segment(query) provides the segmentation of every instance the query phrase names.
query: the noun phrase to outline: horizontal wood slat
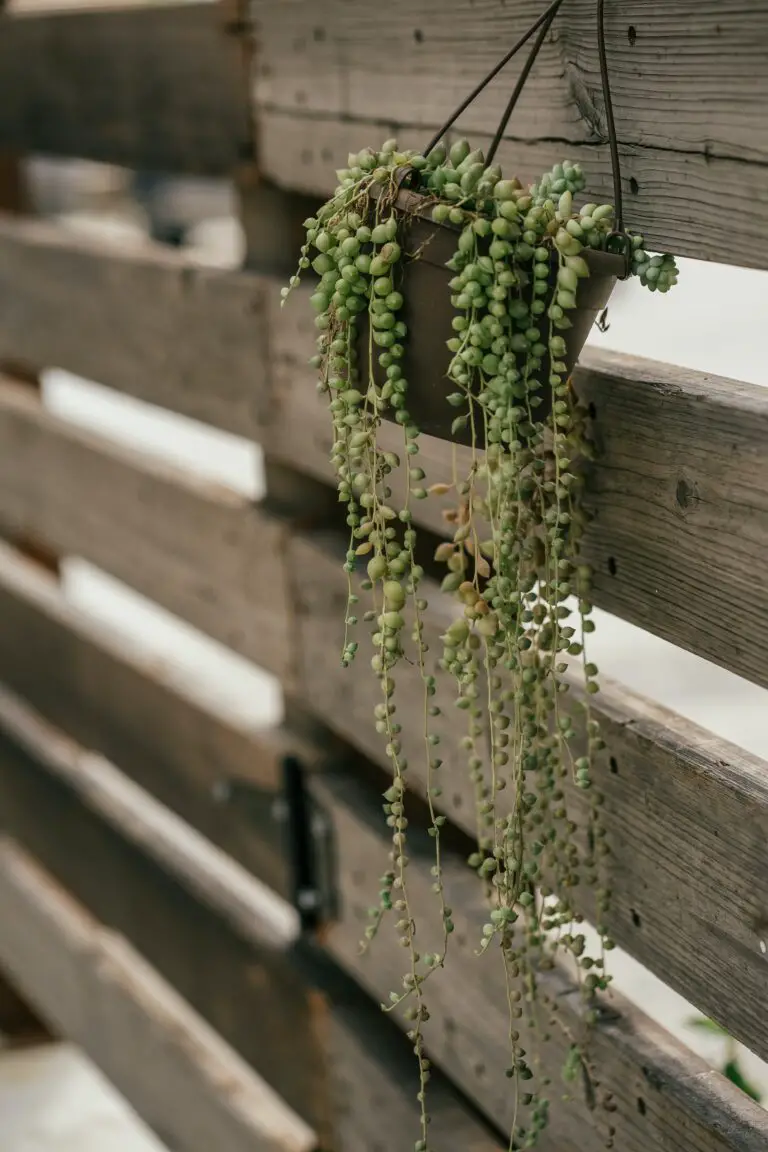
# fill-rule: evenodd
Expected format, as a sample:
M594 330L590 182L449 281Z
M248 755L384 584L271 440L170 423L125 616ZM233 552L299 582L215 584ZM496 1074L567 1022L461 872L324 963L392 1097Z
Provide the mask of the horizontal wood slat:
M594 412L593 433L599 456L590 474L586 502L596 516L585 537L585 555L595 568L594 597L597 605L763 686L768 686L768 576L764 562L768 539L768 389L614 353L588 351L574 377L575 387ZM273 305L272 394L264 409L271 415L262 437L273 457L317 476L330 478L331 427L325 398L317 394L307 361L315 349L312 313L305 296L299 296L283 309ZM470 451L424 436L420 459L429 483L454 481L454 450L458 476L468 474ZM451 495L414 503L414 519L438 533L446 531L441 509L450 506ZM395 425L382 424L381 443L401 451L402 433Z
M617 941L668 983L767 1059L768 1047L763 1018L755 1010L765 984L768 913L764 895L768 887L768 767L765 762L708 733L671 712L603 679L601 693L591 700L591 708L601 722L608 749L596 767L596 784L604 794L609 847L606 868L613 896L609 924ZM375 732L373 711L381 696L379 684L370 670L366 641L361 635L360 666L345 671L340 662L348 579L327 540L306 538L293 544L293 562L299 574L302 666L302 699L336 731L385 768L389 768L382 737ZM443 649L440 637L450 617L436 586L424 584L430 609L423 615L429 671L437 673L438 691L435 701L444 711L436 729L441 737L440 797L435 804L472 837L476 837L475 790L459 743L466 732L466 717L454 707L455 691L437 666ZM416 659L399 665L395 699L410 783L421 791L426 787L423 739L424 695ZM574 820L586 828L588 812L582 793L572 787L567 801ZM503 811L507 793L500 794L499 805Z
M93 919L34 860L7 836L0 837L0 912L4 928L0 938L0 961L39 1009L68 1038L81 1045L143 1117L170 1146L182 1152L208 1152L212 1148L225 1148L230 1152L304 1152L315 1147L314 1133L245 1064L128 943Z
M0 149L78 157L136 168L216 175L229 174L250 143L247 113L234 45L225 36L216 4L190 3L89 12L7 13L0 17Z
M549 1043L527 1036L520 1020L522 1044L542 1053L542 1075L550 1075L557 1102L551 1109L550 1125L541 1142L542 1152L596 1152L605 1147L607 1124L614 1127L613 1147L622 1152L645 1152L652 1148L685 1148L686 1152L759 1152L768 1141L768 1113L615 993L603 1012L589 1050L601 1091L613 1093L615 1111L605 1112L584 1083L572 1088L573 1104L566 1106L558 1099L562 1065L572 1042L555 1021ZM476 956L485 917L480 883L458 859L444 850L443 877L455 927L447 964L424 984L424 997L431 1016L424 1033L428 1050L438 1064L500 1126L510 1125L515 1096L503 1072L509 1061L507 1004L503 967L493 956ZM367 910L390 842L375 798L353 777L313 778L312 789L334 823L340 910L338 922L324 930L323 941L332 954L375 997L385 1003L391 991L400 991L408 960L392 922L386 921L367 953L361 956L359 941L369 919ZM409 840L407 880L409 907L417 925L420 952L440 949L439 902L432 891L434 848L412 834ZM539 975L541 989L557 1000L564 1028L580 1033L581 994L557 971Z
M36 857L100 922L125 936L166 981L227 1041L316 1132L324 1145L330 1132L326 1075L319 1031L321 1019L301 978L287 960L294 946L291 922L265 898L264 887L146 795L139 804L115 769L93 773L94 760L5 697L0 728L0 806L3 828Z
M257 405L264 399L267 369L264 297L268 282L234 272L201 268L177 252L147 243L127 250L42 221L0 217L0 361L63 369L244 437L255 438L258 422Z
M132 451L113 445L47 412L26 388L0 379L0 522L13 532L38 539L59 552L83 557L278 676L290 679L293 661L290 627L291 573L284 567L288 525L266 515L256 504L228 489Z
M359 1005L342 1008L333 1007L327 1030L330 1073L335 1106L334 1152L380 1152L411 1147L419 1134L420 1109L416 1099L417 1074L410 1045L397 1045L393 1027L381 1028L382 1015L379 1008L371 1004L365 1013ZM506 1142L485 1129L481 1120L471 1113L450 1084L435 1070L430 1081L430 1138L436 1148L455 1149L465 1152L499 1152Z
M101 758L84 754L6 692L0 696L0 789L4 822L91 911L127 937L321 1134L323 1146L347 1152L378 1148L383 1131L397 1148L412 1143L416 1114L409 1046L376 1008L312 948L295 940L295 920L273 906L258 883L193 833ZM462 1146L475 1152L500 1152L502 1145L460 1101L454 1090L435 1074L435 1132L454 1133ZM63 1013L70 989L55 984ZM204 1151L230 1147L209 1139ZM5 961L0 940L0 965Z
M761 267L768 265L768 199L763 172L768 158L768 82L764 65L768 46L768 15L761 0L715 2L636 0L629 11L620 4L606 5L607 43L613 100L622 155L627 223L646 232L650 244L687 255ZM328 192L349 151L378 144L394 133L404 147L422 146L544 8L537 0L501 5L490 0L474 3L394 0L385 6L366 0L352 9L342 0L301 0L288 6L257 0L253 8L258 61L254 97L262 171L288 188ZM597 52L594 3L578 0L562 8L512 117L498 158L507 171L532 180L554 162L567 158L582 161L590 179L590 198L611 195L611 175ZM526 55L523 50L461 118L459 125L479 147L489 143Z
M171 664L164 664L69 605L49 573L0 544L0 680L81 745L102 752L133 779L221 847L281 895L289 896L292 884L282 825L276 820L276 800L282 785L281 762L287 752L305 748L304 741L286 728L260 726L196 687ZM248 802L232 803L245 785Z

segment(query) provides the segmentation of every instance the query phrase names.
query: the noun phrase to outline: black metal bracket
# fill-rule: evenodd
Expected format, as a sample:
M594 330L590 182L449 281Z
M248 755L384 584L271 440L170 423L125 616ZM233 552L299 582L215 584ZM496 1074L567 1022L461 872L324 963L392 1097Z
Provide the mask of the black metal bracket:
M282 812L287 834L286 845L291 865L293 879L294 905L300 917L303 929L313 929L335 916L337 907L337 892L335 878L335 858L332 821L307 787L307 774L296 756L286 756L282 764L283 775Z

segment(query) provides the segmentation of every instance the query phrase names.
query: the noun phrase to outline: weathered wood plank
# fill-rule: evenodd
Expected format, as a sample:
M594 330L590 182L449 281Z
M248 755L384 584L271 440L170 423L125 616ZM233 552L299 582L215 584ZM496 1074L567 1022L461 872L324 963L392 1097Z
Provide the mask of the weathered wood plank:
M549 1043L527 1036L520 1020L522 1044L530 1053L535 1046L542 1056L542 1074L551 1076L554 1097L550 1125L541 1143L542 1152L596 1152L605 1147L608 1126L614 1127L613 1146L623 1152L646 1152L650 1148L685 1148L687 1152L757 1152L767 1147L768 1114L615 993L602 1014L589 1050L596 1083L572 1086L573 1103L566 1106L560 1100L561 1069L575 1032L581 1031L581 996L559 971L540 975L541 988L559 1002L558 1014L570 1036L554 1021ZM507 1000L502 963L491 954L479 959L476 953L485 916L479 882L455 855L444 850L442 866L447 898L456 927L445 970L436 972L423 989L431 1020L425 1027L427 1049L438 1064L500 1126L510 1125L515 1097L503 1072L509 1061ZM401 988L405 956L393 923L386 922L366 955L360 954L359 941L368 919L367 908L390 843L375 798L352 776L314 778L311 787L334 823L340 904L339 921L324 930L323 941L334 957L382 1002ZM409 835L408 900L418 927L419 951L440 950L439 904L432 890L434 849L415 833ZM615 1110L605 1113L600 1102L605 1092L613 1094Z
M284 564L288 524L270 517L247 498L174 467L107 442L49 413L23 389L3 379L0 383L0 522L13 532L38 538L60 553L72 553L85 558L279 676L290 679L293 661L290 627L291 578Z
M651 244L692 256L763 267L768 263L768 242L765 238L768 198L762 171L768 158L768 82L764 63L768 49L768 15L761 0L715 2L635 0L630 10L618 4L607 5L607 42L614 105L622 156L628 223L645 231ZM347 154L396 134L405 146L422 146L544 8L535 0L500 6L497 0L473 3L395 0L386 7L369 0L350 8L343 0L302 0L287 7L256 0L252 4L258 61L254 97L262 171L288 188L327 192ZM562 8L511 121L499 157L507 170L531 179L566 155L586 165L595 197L610 195L611 180L596 42L595 4L579 0ZM524 51L467 111L458 124L481 147L493 134L525 56ZM726 220L721 204L734 205Z
M288 897L293 886L284 843L284 830L275 817L283 756L306 744L286 727L266 728L200 690L178 670L135 648L66 602L55 581L37 566L0 544L0 680L24 697L46 718L86 748L97 750L280 894ZM226 799L234 786L248 789L247 805Z
M323 1146L347 1152L410 1144L416 1107L412 1092L409 1046L359 990L307 942L296 940L297 920L265 898L263 887L130 783L111 765L78 749L6 692L0 701L0 791L4 821L92 911L127 936L156 966L323 1136ZM454 1090L436 1073L435 1131L457 1133L470 1152L500 1152L501 1144L460 1102Z
M143 1117L173 1147L183 1152L205 1152L216 1146L236 1152L302 1152L316 1147L314 1135L304 1122L279 1099L153 969L121 937L107 930L77 905L33 859L8 837L1 837L0 842L0 907L4 927L0 939L0 959L24 990L56 1027L85 1049Z
M327 1037L331 1086L335 1104L335 1152L388 1152L413 1146L419 1130L419 1106L416 1100L415 1069L410 1045L397 1043L400 1038L393 1026L382 1027L382 1013L371 1003L364 1005L334 1006L329 1016ZM435 1070L430 1081L430 1137L435 1147L473 1152L499 1152L506 1143L484 1128L482 1121L470 1113L449 1082Z
M217 175L229 174L244 151L250 147L248 119L236 68L235 49L223 31L216 6L207 2L92 12L29 12L3 15L0 36L0 75L3 79L0 106L0 146L21 151L73 156L138 168Z
M0 218L0 360L62 368L144 400L242 436L256 438L258 407L266 388L267 363L264 318L265 282L234 272L200 268L179 253L149 243L125 250L42 221Z
M768 544L768 389L615 353L589 351L574 376L575 387L594 413L593 434L600 455L590 473L586 502L596 515L585 536L584 550L595 571L594 601L601 607L763 686L768 686L768 582L763 561ZM316 476L330 478L331 429L325 398L316 393L311 369L305 366L314 349L312 312L301 295L280 310L278 294L270 296L272 343L271 397L265 408L270 417L262 436L271 456ZM459 477L468 473L470 450L423 436L420 461L429 483L454 481L454 456ZM439 535L446 533L442 512L452 502L450 495L416 503L413 518ZM396 426L383 424L380 442L399 451L403 435Z
M617 942L761 1055L768 1058L765 1023L755 1005L762 1002L766 976L765 948L768 934L768 774L766 763L621 687L602 680L602 691L590 704L602 727L608 749L595 768L596 784L604 794L609 847L605 870L613 895L609 923ZM386 768L384 741L374 730L373 708L381 699L379 684L369 670L365 639L361 635L360 666L345 671L340 663L347 584L337 554L320 538L297 541L293 548L294 565L301 574L300 611L304 701L344 738ZM430 609L424 617L428 670L437 673L442 757L440 808L473 838L476 834L475 790L458 743L467 730L464 714L455 709L449 679L437 670L449 610L435 587L424 585ZM416 661L399 665L395 698L404 752L409 762L409 782L422 792L426 785L423 742L424 694ZM573 819L586 826L587 810L582 794L572 788L567 799ZM499 804L503 810L507 793L500 793Z
M326 1071L320 1032L322 1013L290 958L296 942L292 919L265 894L265 887L113 770L102 771L104 762L89 756L17 706L5 709L5 735L0 737L0 807L4 829L29 850L99 921L125 936L156 970L275 1090L327 1143L330 1126Z

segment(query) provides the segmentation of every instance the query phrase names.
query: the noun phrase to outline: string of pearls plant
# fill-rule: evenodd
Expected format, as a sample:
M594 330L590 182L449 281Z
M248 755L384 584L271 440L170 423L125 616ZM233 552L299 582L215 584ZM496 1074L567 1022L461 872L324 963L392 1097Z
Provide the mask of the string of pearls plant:
M426 1090L430 1066L424 1048L425 985L446 962L453 925L443 886L441 862L440 767L436 681L426 661L424 571L416 560L415 504L446 491L446 484L429 487L419 462L420 430L409 413L409 394L420 385L404 374L409 336L403 317L408 263L422 254L408 250L408 217L397 204L403 175L435 224L455 229L455 254L449 263L453 334L446 349L446 398L455 409L452 433L469 433L472 467L454 483L453 539L438 546L435 559L447 566L441 589L454 597L460 609L443 636L442 672L455 681L456 707L467 715L464 746L477 800L478 845L470 860L487 893L489 913L477 950L499 946L506 972L514 1113L510 1148L532 1148L546 1125L552 1085L522 1046L520 1030L543 1041L560 1016L539 980L559 952L572 956L586 1000L609 985L604 953L613 946L604 921L610 895L600 878L600 859L606 852L600 793L592 785L592 763L604 743L589 703L598 689L597 668L588 655L591 621L590 572L578 557L585 522L578 462L590 453L583 412L570 384L566 337L589 269L589 251L609 248L615 212L609 204L573 204L586 185L579 164L558 164L530 188L506 178L465 141L437 146L426 157L388 143L350 156L335 194L306 225L299 269L284 297L311 266L319 278L311 302L317 314L319 388L328 398L334 434L332 459L351 534L345 564L350 587L342 661L348 666L357 655L358 599L352 574L365 564L363 620L372 627L372 672L381 685L374 718L392 768L392 782L383 799L393 847L365 944L391 909L409 961L401 989L392 992L387 1010L404 1006L418 1063L421 1128L415 1152L430 1149ZM405 657L419 668L424 694L424 744L430 824L436 854L433 875L444 930L439 952L419 954L407 880L406 762L396 712L398 668ZM649 290L665 293L678 279L673 257L648 255L638 234L632 242L632 271ZM594 886L600 947L590 956L573 894L579 885ZM565 1080L591 1074L585 1046L568 1034ZM586 838L572 816L573 784L590 800ZM566 707L569 664L580 662L584 691L577 704ZM379 441L384 418L402 429L402 454L386 450ZM394 473L406 473L402 500L393 498ZM415 324L420 301L407 302Z

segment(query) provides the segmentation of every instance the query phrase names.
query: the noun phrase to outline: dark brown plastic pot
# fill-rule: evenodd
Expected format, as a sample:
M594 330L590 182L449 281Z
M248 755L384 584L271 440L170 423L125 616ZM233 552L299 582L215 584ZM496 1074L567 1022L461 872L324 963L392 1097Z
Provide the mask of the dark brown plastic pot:
M456 252L458 228L434 223L425 197L407 190L400 190L395 207L403 222L398 239L403 249L401 291L405 301L400 315L408 328L402 365L408 384L408 410L416 424L423 433L461 443L470 443L469 429L453 434L450 429L458 411L447 403L446 396L455 389L446 375L452 356L445 343L454 335L452 320L456 313L451 301L449 282L455 274L445 266ZM598 313L605 307L617 279L624 271L624 259L621 255L585 249L582 253L590 267L590 276L579 283L578 308L568 313L574 327L561 333L567 342L565 360L569 372L573 369ZM359 364L364 365L368 359L368 320L361 324L358 340ZM384 370L379 367L377 348L373 375L379 383L384 380ZM537 410L537 416L545 418L548 413L543 404ZM557 270L557 261L553 259L551 275L553 285ZM542 366L543 379L549 376L547 363ZM541 394L545 403L548 393L546 389Z

